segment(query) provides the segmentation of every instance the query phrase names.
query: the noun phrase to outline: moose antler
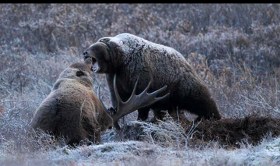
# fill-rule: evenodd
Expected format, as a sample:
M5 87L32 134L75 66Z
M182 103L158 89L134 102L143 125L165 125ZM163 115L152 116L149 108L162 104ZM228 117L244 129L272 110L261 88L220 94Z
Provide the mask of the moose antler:
M159 94L164 91L167 87L166 85L161 88L150 93L147 92L152 82L152 78L146 88L139 94L137 96L135 93L137 86L139 78L140 77L138 77L133 89L131 95L128 100L124 102L121 98L117 89L116 82L116 75L115 73L113 82L115 97L116 95L117 105L116 111L112 116L115 128L119 130L120 128L119 123L118 125L118 120L122 117L143 107L148 106L154 103L167 97L170 93L165 94L164 96L158 97L156 96Z

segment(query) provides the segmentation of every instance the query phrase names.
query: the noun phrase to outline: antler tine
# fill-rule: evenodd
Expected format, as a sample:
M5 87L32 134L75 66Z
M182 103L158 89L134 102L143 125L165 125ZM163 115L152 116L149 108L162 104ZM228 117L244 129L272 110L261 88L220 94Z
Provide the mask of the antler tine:
M117 100L118 103L122 103L123 104L128 103L135 94L136 90L138 84L139 76L138 76L132 92L130 97L128 98L130 99L126 99L128 100L124 102L121 98L118 91L116 83L116 74L115 73L114 78L113 82L114 80L113 84L114 88L114 92L116 96Z
M139 76L138 76L135 84L132 92L131 95L127 101L123 102L124 103L128 103L135 94L136 90L138 84Z
M149 93L147 92L151 85L153 79L150 80L147 86L140 94L136 95L135 93L138 83L139 77L138 77L133 89L131 95L127 101L123 102L119 94L116 83L116 73L114 76L113 85L116 98L117 102L117 109L115 114L113 115L112 116L114 123L114 127L115 125L116 129L120 129L120 127L118 124L118 120L122 117L138 109L143 107L148 106L156 102L165 98L171 94L169 93L165 94L164 96L158 97L157 96L165 90L167 89L167 86L166 85L163 87L153 92Z
M150 80L147 86L143 92L141 93L147 93L148 89L149 89L151 84L152 84L153 80L152 76L151 78L150 76Z
M146 93L149 95L154 97L154 100L157 100L155 102L163 99L170 95L170 93L165 94L165 95L160 97L156 97L156 96L167 89L167 85L166 85L161 88L153 92L149 93Z
M122 102L122 100L117 89L116 82L116 75L115 73L113 82L114 92L118 103L121 102Z

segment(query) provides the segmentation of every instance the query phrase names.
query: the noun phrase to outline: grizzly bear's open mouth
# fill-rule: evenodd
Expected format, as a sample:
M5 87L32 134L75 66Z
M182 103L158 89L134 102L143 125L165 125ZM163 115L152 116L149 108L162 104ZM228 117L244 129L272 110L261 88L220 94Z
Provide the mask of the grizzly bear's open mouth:
M92 57L91 59L92 63L91 70L92 68L92 71L96 72L96 64L94 63L98 63L97 62L96 58Z
M101 69L98 63L96 58L94 57L91 58L92 64L92 70L96 73L98 73Z

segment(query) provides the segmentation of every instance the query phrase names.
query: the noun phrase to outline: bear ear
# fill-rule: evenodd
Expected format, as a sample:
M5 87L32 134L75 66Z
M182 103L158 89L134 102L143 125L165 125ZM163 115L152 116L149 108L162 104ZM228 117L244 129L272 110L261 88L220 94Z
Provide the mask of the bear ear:
M106 43L110 41L111 37L105 37L101 38L97 41L100 42Z
M76 76L79 77L85 75L85 73L83 71L79 70L76 72Z

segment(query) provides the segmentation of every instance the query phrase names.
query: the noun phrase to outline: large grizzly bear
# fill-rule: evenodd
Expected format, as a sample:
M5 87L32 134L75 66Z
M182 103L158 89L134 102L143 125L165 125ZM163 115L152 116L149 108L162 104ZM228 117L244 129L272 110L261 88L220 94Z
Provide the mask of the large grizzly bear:
M84 60L91 59L94 72L99 73L105 73L111 94L112 103L113 107L116 107L116 98L113 87L113 78L116 73L118 79L116 84L122 99L128 99L132 91L134 84L138 77L140 78L136 93L140 93L148 83L151 77L153 81L149 91L153 91L167 84L167 91L171 92L168 97L158 102L146 107L139 109L138 119L145 120L147 119L150 108L154 110L156 117L162 119L163 115L160 111L163 110L167 110L172 115L177 115L176 110L187 110L197 115L198 116L197 120L203 118L216 120L221 118L215 102L212 97L207 87L184 57L177 51L173 48L151 42L140 37L128 33L124 33L111 37L105 37L101 38L84 51Z

